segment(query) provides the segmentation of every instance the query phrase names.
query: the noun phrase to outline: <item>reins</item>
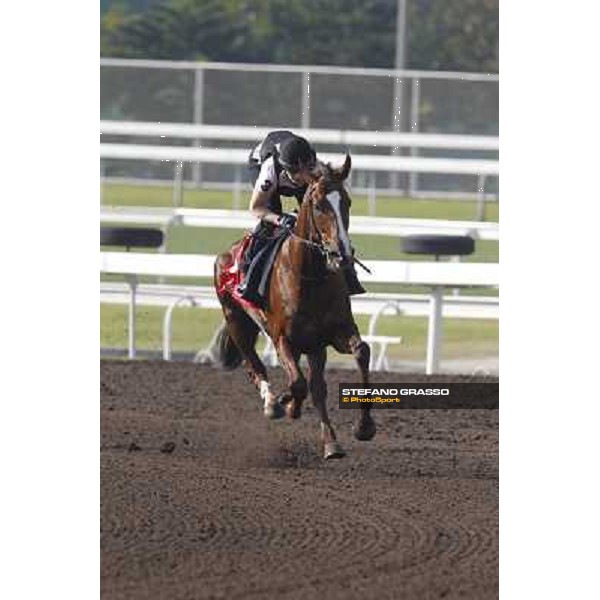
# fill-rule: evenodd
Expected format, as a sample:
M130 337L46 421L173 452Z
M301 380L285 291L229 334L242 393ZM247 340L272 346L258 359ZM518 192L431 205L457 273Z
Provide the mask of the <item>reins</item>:
M322 242L317 243L299 236L292 231L290 231L290 235L296 240L304 244L309 246L314 247L324 253L325 249L322 243Z

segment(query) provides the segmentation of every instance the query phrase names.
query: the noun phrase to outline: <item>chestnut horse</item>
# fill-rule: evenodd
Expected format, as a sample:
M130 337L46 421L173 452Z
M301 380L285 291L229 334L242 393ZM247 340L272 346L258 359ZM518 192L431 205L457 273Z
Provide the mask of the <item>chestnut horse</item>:
M219 286L221 271L232 263L232 251L220 255L215 262L215 281L226 322L219 344L219 358L224 368L234 368L243 361L251 381L256 385L264 402L264 414L269 418L279 418L285 415L295 420L300 417L302 404L309 392L320 417L321 435L325 459L342 457L345 453L338 441L329 418L326 404L327 388L324 376L327 346L332 346L341 353L354 355L359 367L363 385L368 386L370 347L361 338L353 317L343 269L348 267L353 259L347 232L349 223L350 198L343 184L350 171L351 160L348 154L342 167L335 169L328 165L322 165L307 190L300 208L294 231L283 243L274 263L270 281L267 307L263 310L241 305ZM271 390L265 366L255 351L255 344L260 329L271 338L281 363L287 373L289 386L286 392L277 397ZM370 406L361 408L354 426L354 435L359 440L371 440L376 432L375 423L370 415ZM301 354L307 355L308 371L306 379L299 365Z

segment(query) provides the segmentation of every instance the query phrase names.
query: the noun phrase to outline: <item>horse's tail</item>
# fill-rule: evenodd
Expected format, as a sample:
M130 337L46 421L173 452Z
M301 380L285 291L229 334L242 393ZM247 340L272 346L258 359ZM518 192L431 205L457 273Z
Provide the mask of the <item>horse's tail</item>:
M217 334L214 346L217 364L223 369L232 370L238 367L242 362L243 358L241 353L231 337L226 324L223 325Z

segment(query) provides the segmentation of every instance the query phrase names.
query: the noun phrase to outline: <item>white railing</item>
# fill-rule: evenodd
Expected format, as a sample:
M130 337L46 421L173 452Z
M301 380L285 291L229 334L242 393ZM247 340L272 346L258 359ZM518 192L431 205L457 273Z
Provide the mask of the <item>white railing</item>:
M391 77L405 79L409 78L490 82L499 82L499 75L491 73L475 73L471 72L416 70L334 66L328 65L294 65L259 63L245 63L182 61L111 58L100 58L100 65L106 67L141 68L185 70L201 70L294 73L309 73L329 75L354 75L370 77Z
M401 342L401 338L381 335L376 333L377 323L382 315L399 315L411 317L427 317L430 312L430 296L423 294L406 294L370 293L352 298L352 310L355 315L371 315L367 333L361 337L372 345L371 370L389 370L389 363L387 353L389 346ZM198 308L220 309L220 304L213 287L160 284L139 284L136 289L135 302L140 305L164 308L163 325L162 354L164 360L172 360L172 325L173 313L176 308L185 305ZM442 317L447 318L483 319L499 319L499 304L498 297L469 296L459 296L449 295L444 297ZM129 305L131 300L130 286L123 282L101 282L101 302L122 305ZM270 365L275 365L277 361L276 351L269 340L263 351L263 360ZM213 349L210 347L197 353L197 359L212 358Z
M100 158L139 160L147 160L242 165L247 164L249 154L247 150L219 148L207 148L104 143L100 145ZM478 175L499 175L499 161L483 159L461 159L413 157L352 154L353 168L371 171L384 171ZM322 160L341 164L344 160L344 154L320 153Z
M392 261L372 260L367 263L372 272L360 278L366 282L425 285L433 287L429 298L429 318L426 369L426 373L436 373L439 368L439 350L441 342L441 325L444 308L443 286L497 286L499 282L498 264L480 263L425 262ZM100 272L124 275L130 290L129 307L129 357L134 358L136 353L135 332L136 298L139 276L146 275L201 278L213 276L214 257L205 255L158 254L115 252L101 252ZM164 318L165 338L170 340L170 318L175 307L187 302L194 305L194 298L185 292L172 301ZM373 335L376 319L387 310L398 310L400 298L380 299L370 326L369 335ZM353 306L362 301L353 299Z
M360 279L366 282L450 286L499 286L499 265L495 263L466 263L415 261L367 260L371 273L363 273ZM108 273L185 277L212 277L215 257L208 255L184 254L167 254L116 252L101 252L100 271Z
M376 146L472 150L499 151L499 138L492 136L460 135L349 130L293 128L295 133L309 139L315 144L337 144L351 146ZM100 133L108 135L141 136L189 139L200 139L259 142L271 131L288 128L283 126L258 127L173 123L167 123L124 121L100 121Z
M192 227L230 229L253 229L258 221L246 211L221 209L167 208L145 207L101 207L100 218L101 223L143 224L160 226L166 229L172 225L180 225ZM480 240L499 240L499 223L474 221L448 221L444 220L357 216L351 215L349 234L375 235L397 237L420 234L443 235L467 235Z

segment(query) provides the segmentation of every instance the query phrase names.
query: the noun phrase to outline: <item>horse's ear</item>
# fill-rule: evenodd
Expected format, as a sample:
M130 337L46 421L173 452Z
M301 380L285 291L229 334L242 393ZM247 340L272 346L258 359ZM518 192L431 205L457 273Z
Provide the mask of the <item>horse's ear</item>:
M348 176L350 172L351 168L351 158L350 153L347 152L345 158L343 165L339 169L335 169L334 172L335 178L340 181L344 181Z

